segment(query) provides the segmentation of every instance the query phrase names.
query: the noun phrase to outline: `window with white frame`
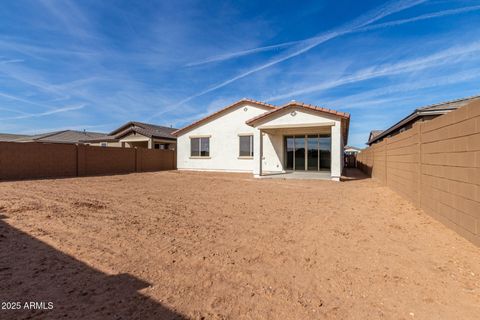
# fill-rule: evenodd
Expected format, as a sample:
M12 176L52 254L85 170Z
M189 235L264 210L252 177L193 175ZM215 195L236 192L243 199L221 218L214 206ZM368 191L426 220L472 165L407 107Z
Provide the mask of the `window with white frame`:
M208 157L210 156L209 147L209 142L210 138L208 137L199 137L195 138L190 138L191 144L191 157Z
M253 157L253 135L240 135L239 138L239 156L242 157Z

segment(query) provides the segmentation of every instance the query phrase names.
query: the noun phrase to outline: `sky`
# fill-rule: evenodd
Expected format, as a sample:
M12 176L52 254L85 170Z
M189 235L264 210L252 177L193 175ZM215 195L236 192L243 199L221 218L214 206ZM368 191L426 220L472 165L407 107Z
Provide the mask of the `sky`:
M33 134L67 129L108 132L128 121L139 121L180 128L242 98L250 98L281 106L292 100L351 113L349 144L363 147L371 130L387 128L420 106L480 94L480 0L324 1L118 1L19 0L2 2L0 9L0 132Z

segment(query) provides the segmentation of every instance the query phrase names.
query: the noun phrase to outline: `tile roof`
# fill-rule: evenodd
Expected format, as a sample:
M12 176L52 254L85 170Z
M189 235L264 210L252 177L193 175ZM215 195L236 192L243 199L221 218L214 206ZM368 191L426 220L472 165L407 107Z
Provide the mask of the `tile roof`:
M58 131L32 135L19 135L17 138L8 140L14 142L38 142L61 143L77 143L84 139L89 138L93 138L104 135L104 133L92 132L87 131L65 130Z
M413 112L393 125L387 129L382 131L378 134L374 136L370 136L367 144L371 144L376 141L384 137L414 120L422 116L429 115L440 115L444 114L461 107L471 102L476 100L480 100L480 95L475 95L477 96L472 96L448 101L416 108Z
M0 141L5 142L10 142L15 141L19 139L24 139L22 138L30 137L28 135L16 134L0 133Z
M292 101L284 105L275 109L262 114L247 121L246 120L246 124L251 125L255 122L259 120L269 116L277 112L290 108L301 108L318 112L323 113L329 114L340 117L342 120L342 126L344 143L348 143L348 138L350 117L350 113L341 112L326 108L315 106L310 104L306 104L301 102Z
M111 132L108 136L113 136L117 139L122 137L131 132L136 132L145 136L149 137L171 139L176 139L176 137L171 133L177 130L176 128L162 126L140 122L132 121L125 124Z
M349 113L341 112L330 109L325 108L316 106L310 104L306 104L301 102L292 101L280 107L276 108L273 110L267 112L248 120L246 123L251 124L256 121L260 119L264 118L272 114L285 109L286 108L300 107L305 109L322 112L322 113L326 113L341 117L347 119L351 118Z
M247 98L243 98L243 99L237 101L232 104L225 107L209 115L190 124L180 129L179 129L172 133L173 135L178 136L179 134L184 132L204 122L209 120L214 117L224 112L234 108L244 103L250 103L259 106L265 107L269 109L277 109L277 107L271 104L266 103Z

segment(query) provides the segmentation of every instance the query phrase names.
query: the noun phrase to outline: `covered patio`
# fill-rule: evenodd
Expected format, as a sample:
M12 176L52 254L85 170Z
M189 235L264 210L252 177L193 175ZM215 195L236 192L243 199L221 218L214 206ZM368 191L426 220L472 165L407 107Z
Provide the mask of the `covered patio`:
M262 178L307 179L330 179L339 181L343 167L343 148L346 135L346 122L348 118L342 113L333 112L327 109L313 107L300 104L293 104L287 107L269 112L248 121L247 124L258 129L254 137L254 160L255 164L254 173L255 177Z

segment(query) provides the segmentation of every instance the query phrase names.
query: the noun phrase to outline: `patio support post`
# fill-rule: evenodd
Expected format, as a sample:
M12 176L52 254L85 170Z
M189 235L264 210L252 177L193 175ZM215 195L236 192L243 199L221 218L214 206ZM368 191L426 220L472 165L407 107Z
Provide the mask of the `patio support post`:
M332 180L336 181L340 181L341 174L342 158L342 153L343 151L341 145L341 124L338 120L335 125L331 127L331 143L332 141L331 148L331 176Z
M258 129L254 131L254 156L253 154L254 162L254 166L253 171L254 177L260 177L262 174L262 165L263 149L263 145L262 130Z

